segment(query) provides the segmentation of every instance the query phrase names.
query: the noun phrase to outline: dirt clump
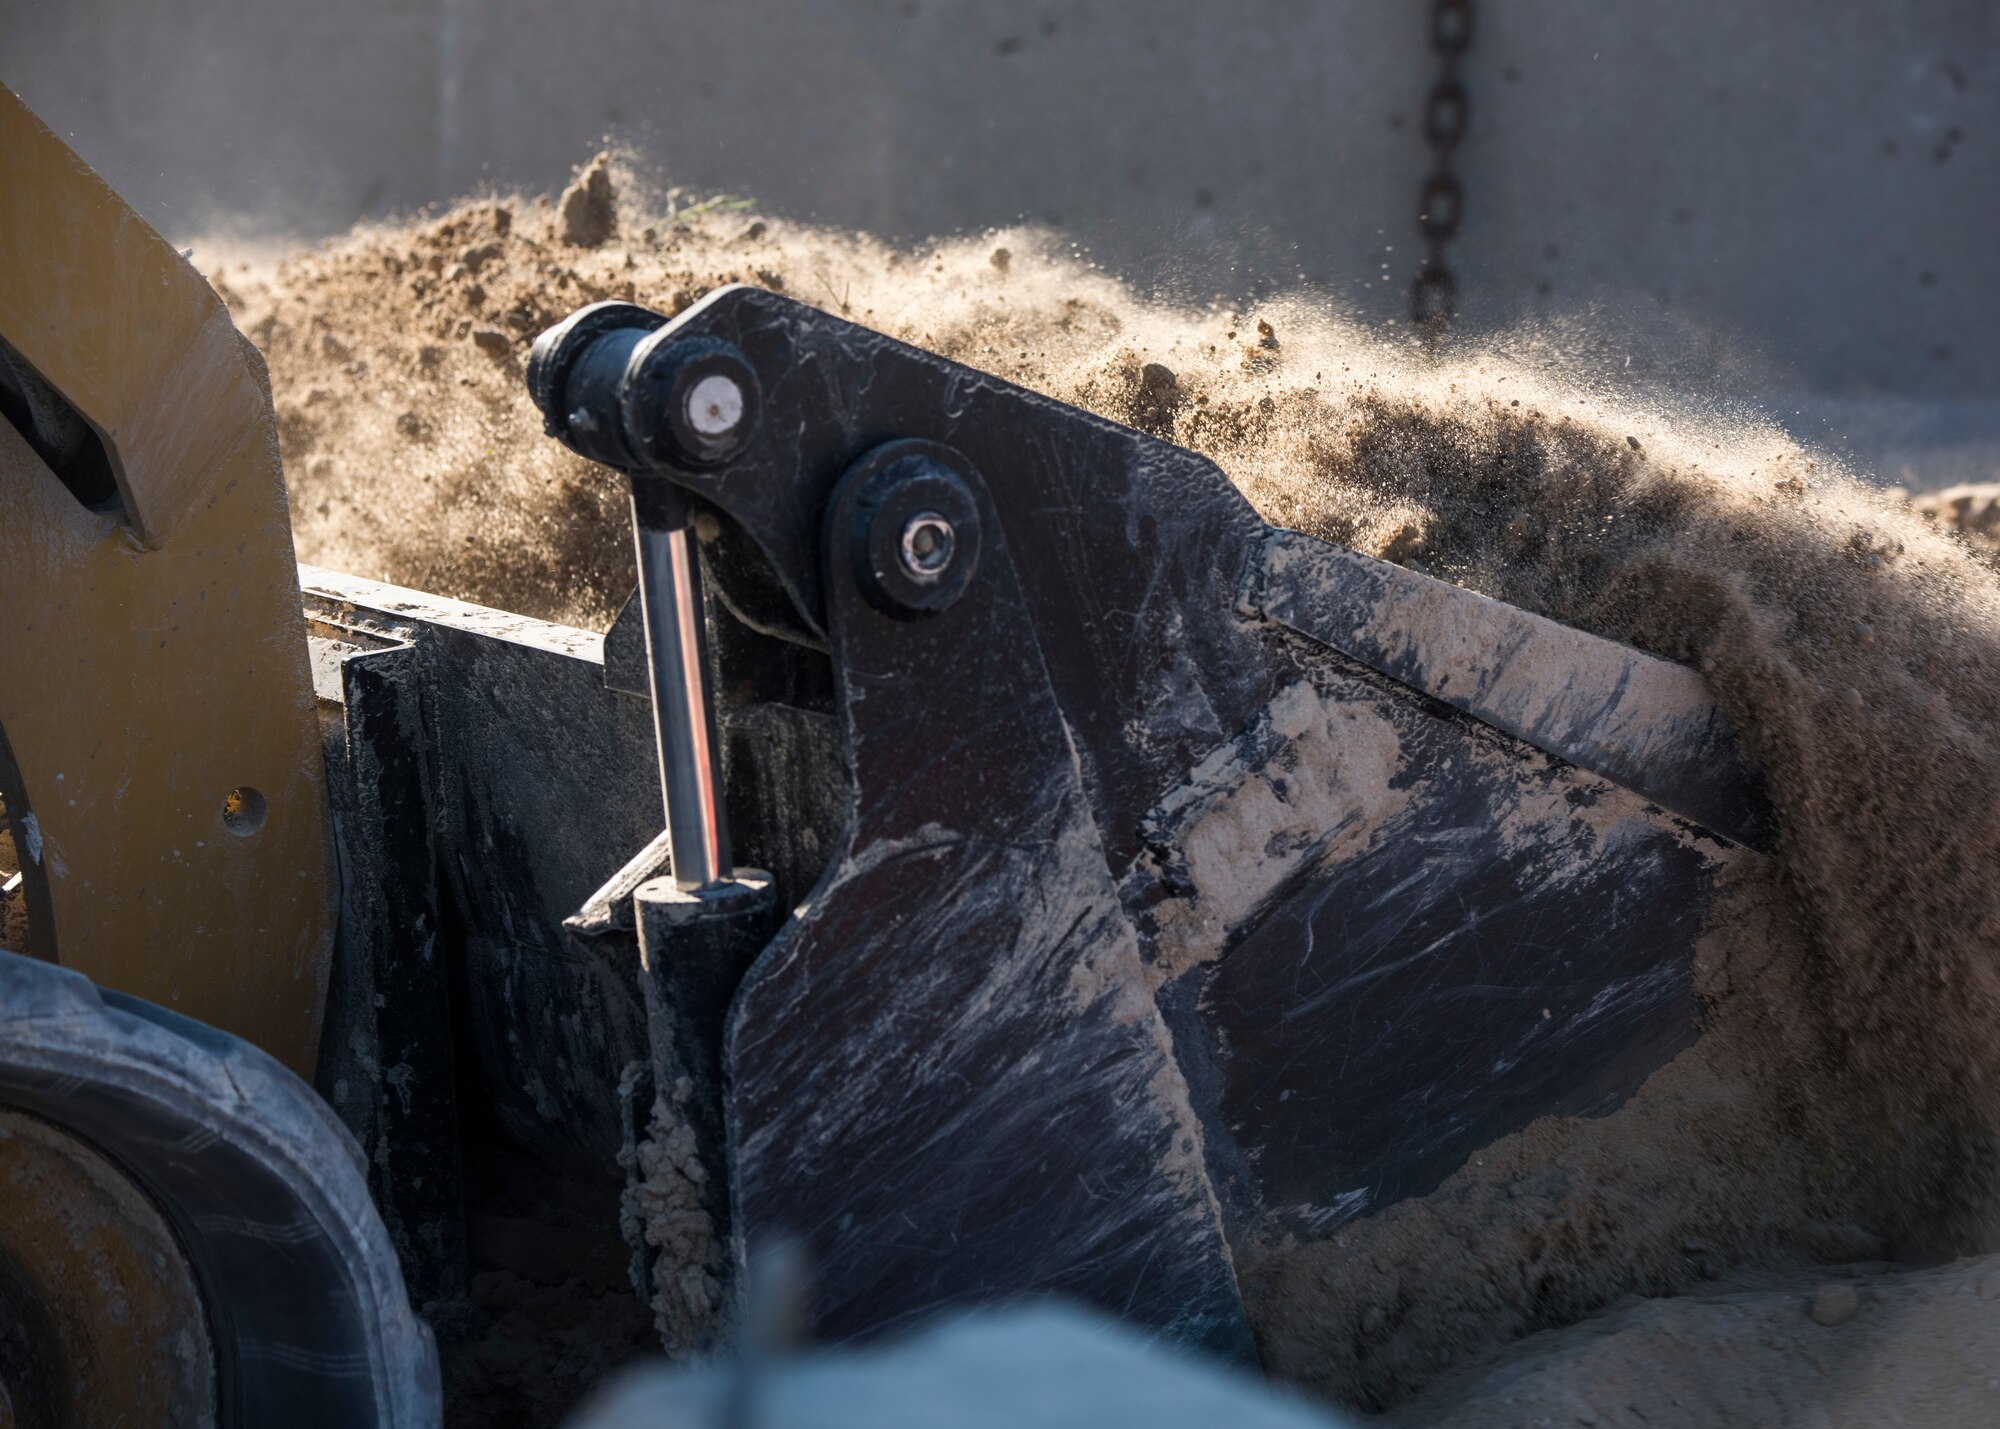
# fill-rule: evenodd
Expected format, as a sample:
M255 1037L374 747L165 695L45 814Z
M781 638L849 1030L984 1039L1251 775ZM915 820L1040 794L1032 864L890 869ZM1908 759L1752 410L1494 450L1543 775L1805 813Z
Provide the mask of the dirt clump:
M608 152L600 152L561 194L557 207L561 241L571 245L588 248L598 247L610 240L617 231L617 210Z
M2000 561L2000 482L1964 484L1915 496L1911 503L1914 510L1944 528L1957 532L1976 550L1991 560Z
M709 1175L699 1156L692 1127L682 1110L693 1091L685 1076L667 1093L656 1095L645 1134L629 1151L635 1172L621 1203L621 1228L628 1244L643 1244L652 1255L649 1301L659 1345L670 1353L684 1355L708 1349L720 1326L726 1273L725 1250L701 1198Z
M1508 1342L1597 1315L1629 1295L1679 1295L1747 1266L1776 1272L1869 1253L1919 1262L1993 1248L2000 1207L2000 718L2000 574L1973 548L1970 516L1936 517L1865 484L1769 422L1601 385L1532 333L1434 360L1293 300L1229 311L1152 303L1067 255L1053 236L1026 228L909 249L669 195L643 203L598 159L569 192L615 213L592 247L574 240L569 201L486 200L416 224L361 229L320 249L214 280L269 361L302 559L601 629L633 584L622 482L548 441L521 385L521 362L532 336L585 302L622 297L675 313L724 282L753 281L1211 456L1267 518L1700 668L1736 727L1780 819L1777 857L1744 874L1718 908L1697 969L1710 1032L1610 1118L1546 1120L1486 1149L1442 1187L1305 1246L1274 1240L1249 1270L1253 1315L1271 1367L1335 1400L1375 1410L1398 1404Z

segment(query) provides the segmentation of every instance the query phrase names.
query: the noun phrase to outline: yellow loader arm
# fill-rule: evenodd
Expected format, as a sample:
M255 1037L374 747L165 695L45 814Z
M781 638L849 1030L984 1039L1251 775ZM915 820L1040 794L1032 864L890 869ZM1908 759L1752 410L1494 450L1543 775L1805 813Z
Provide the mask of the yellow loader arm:
M266 369L209 284L8 90L0 88L0 386L9 419L0 421L0 785L25 877L32 953L256 1043L308 1078L316 1056L334 924L335 880L323 762Z

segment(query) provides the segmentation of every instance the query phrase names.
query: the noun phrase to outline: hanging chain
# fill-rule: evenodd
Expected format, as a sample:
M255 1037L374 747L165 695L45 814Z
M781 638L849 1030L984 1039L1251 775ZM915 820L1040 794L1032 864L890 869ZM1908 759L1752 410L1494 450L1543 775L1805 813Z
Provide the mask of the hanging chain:
M1430 18L1430 48L1437 61L1437 73L1425 103L1424 132L1432 153L1432 167L1422 186L1417 220L1425 242L1425 256L1412 288L1412 318L1420 333L1431 343L1440 338L1457 313L1458 282L1447 261L1447 249L1460 230L1463 214L1464 190L1453 169L1456 152L1468 129L1468 100L1458 72L1472 38L1472 0L1433 0Z

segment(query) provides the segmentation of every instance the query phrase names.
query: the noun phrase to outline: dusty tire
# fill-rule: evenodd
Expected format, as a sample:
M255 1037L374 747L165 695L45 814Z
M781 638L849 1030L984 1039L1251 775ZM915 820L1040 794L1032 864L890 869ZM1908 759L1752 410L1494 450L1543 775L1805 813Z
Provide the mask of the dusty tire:
M409 1308L396 1257L366 1189L360 1150L322 1102L296 1076L247 1043L143 1002L100 991L75 972L10 954L0 954L0 1106L28 1114L86 1145L129 1179L171 1227L199 1295L213 1362L216 1425L375 1426L379 1429L431 1429L440 1418L437 1362L428 1331ZM86 1403L79 1403L70 1423L93 1423Z

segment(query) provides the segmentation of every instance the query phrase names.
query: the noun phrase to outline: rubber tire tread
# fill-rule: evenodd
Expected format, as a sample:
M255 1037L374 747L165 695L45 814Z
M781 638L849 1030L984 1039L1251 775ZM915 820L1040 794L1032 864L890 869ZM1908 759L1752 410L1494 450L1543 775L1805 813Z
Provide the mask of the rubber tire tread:
M217 1358L219 1424L225 1429L282 1424L291 1429L431 1429L442 1421L438 1366L429 1328L412 1311L386 1230L367 1192L362 1151L325 1103L297 1076L250 1043L143 1001L99 989L73 970L0 952L0 1102L47 1119L91 1143L126 1171L156 1202L180 1236L200 1289Z

